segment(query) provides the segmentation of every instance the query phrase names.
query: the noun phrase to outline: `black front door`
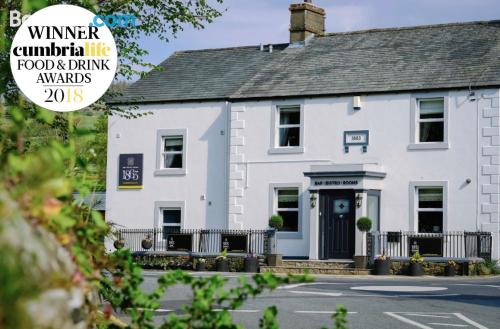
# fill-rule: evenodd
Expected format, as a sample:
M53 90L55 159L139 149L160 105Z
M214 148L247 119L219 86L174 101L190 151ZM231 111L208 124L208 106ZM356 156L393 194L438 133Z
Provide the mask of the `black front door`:
M320 228L319 232L320 236L319 242L320 258L325 259L352 259L354 254L355 224L355 203L353 190L326 190L320 192L320 214L319 218Z

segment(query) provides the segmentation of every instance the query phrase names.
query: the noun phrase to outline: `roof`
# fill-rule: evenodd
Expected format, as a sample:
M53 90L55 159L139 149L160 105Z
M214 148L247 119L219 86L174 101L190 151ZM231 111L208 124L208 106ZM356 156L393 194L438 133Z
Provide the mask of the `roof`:
M124 95L113 102L121 103L174 102L180 101L223 100L339 95L344 94L426 90L500 86L500 20L419 26L402 28L376 29L352 32L334 33L314 38L302 47L290 47L286 44L274 45L274 52L262 51L256 46L176 52L161 64L163 71L154 71L128 88Z
M106 209L106 192L93 192L88 195L84 197L78 193L74 193L73 196L76 202L80 204L82 203L94 210L101 211L105 211Z

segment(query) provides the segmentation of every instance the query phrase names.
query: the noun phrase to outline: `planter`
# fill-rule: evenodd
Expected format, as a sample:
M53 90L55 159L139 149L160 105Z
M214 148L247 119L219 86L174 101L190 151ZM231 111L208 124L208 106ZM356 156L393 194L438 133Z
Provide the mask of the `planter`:
M229 264L227 259L216 260L216 270L219 272L229 272Z
M113 245L117 250L122 249L125 245L125 240L121 239L119 239L114 241Z
M391 261L388 259L383 260L377 259L375 261L375 274L378 275L390 275L390 273Z
M454 266L449 265L448 264L445 268L444 272L445 276L452 277L456 275L455 268Z
M259 263L258 258L245 258L244 263L244 272L251 273L257 273L259 268Z
M280 254L271 254L267 256L267 264L270 266L281 266L282 264L282 255Z
M151 239L143 239L141 243L141 245L143 249L148 250L152 248L153 242Z
M411 262L410 264L409 271L409 275L412 276L422 276L424 273L423 265L421 263L417 263Z
M355 256L353 257L354 261L354 264L355 268L364 269L368 268L367 267L368 261L368 257L366 256Z
M196 270L199 271L206 271L206 263L202 262L204 263L200 262L197 262L196 266Z

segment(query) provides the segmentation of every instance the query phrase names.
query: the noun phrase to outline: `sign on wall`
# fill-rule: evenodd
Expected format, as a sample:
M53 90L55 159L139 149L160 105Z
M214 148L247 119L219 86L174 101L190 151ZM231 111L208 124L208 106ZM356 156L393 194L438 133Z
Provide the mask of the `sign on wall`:
M177 234L168 234L167 237L167 250L170 251L192 251L192 234L180 234L175 233Z
M119 154L119 174L118 187L121 189L139 189L143 188L143 154Z
M247 237L246 235L236 234L222 234L221 237L221 250L225 249L229 252L239 253L243 253L247 252Z
M369 144L369 131L367 130L357 130L355 131L344 131L344 148L346 153L350 152L349 151L349 146L362 146L363 153L367 151L367 147Z

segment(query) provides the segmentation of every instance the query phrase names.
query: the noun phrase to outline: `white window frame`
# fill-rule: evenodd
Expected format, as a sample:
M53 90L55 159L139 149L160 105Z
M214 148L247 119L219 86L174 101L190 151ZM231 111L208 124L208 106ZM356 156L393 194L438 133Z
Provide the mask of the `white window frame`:
M187 136L187 129L161 129L157 131L156 164L156 168L154 172L156 176L183 175L187 175L187 147L188 141ZM164 168L164 155L167 153L182 153L182 168ZM166 139L174 137L182 137L183 143L183 148L182 152L178 151L166 152L164 150L164 144Z
M283 154L300 153L304 153L304 105L303 101L281 101L272 104L271 125L271 138L270 145L269 154ZM279 128L300 128L299 133L299 146L279 146ZM300 124L280 125L280 111L283 109L289 109L291 108L298 108L300 112Z
M179 210L181 214L181 219L180 219L182 222L182 209L179 207L163 207L159 209L161 218L162 219L160 227L161 229L165 229L165 227L179 227L180 230L182 227L182 225L180 221L177 225L177 223L173 223L165 224L163 221L163 216L164 211L169 210Z
M449 93L423 93L421 94L413 94L411 97L411 118L410 143L408 147L409 150L442 149L449 149L449 142L448 138L449 134ZM420 142L420 122L443 122L443 142ZM420 119L420 102L427 100L436 100L441 98L443 101L443 118L429 119Z
M448 181L417 181L413 182L410 182L410 229L416 233L420 233L418 230L418 211L442 211L443 216L442 231L444 234L448 229ZM443 199L442 208L419 208L418 203L419 199L418 192L420 188L442 188L443 194Z
M154 205L154 226L161 229L165 226L179 226L176 224L170 224L164 225L163 220L163 210L173 209L182 211L181 212L180 226L179 224L180 229L183 229L184 225L185 209L185 201L156 201Z
M172 155L181 154L182 156L182 163L184 167L184 153L183 148L184 150L184 144L185 144L183 135L171 135L169 136L163 136L162 138L161 161L160 166L161 164L161 169L181 169L179 168L174 168L166 167L165 164L165 156L168 154L174 154ZM165 151L165 144L167 140L178 139L180 138L182 141L182 150L180 151Z
M303 223L302 214L303 216L303 204L302 200L303 190L302 183L273 183L269 185L269 218L273 215L277 214L278 209L282 211L293 211L297 210L298 214L298 228L297 232L283 231L277 231L277 238L288 239L302 239ZM288 190L294 189L298 191L298 208L278 208L278 190Z

